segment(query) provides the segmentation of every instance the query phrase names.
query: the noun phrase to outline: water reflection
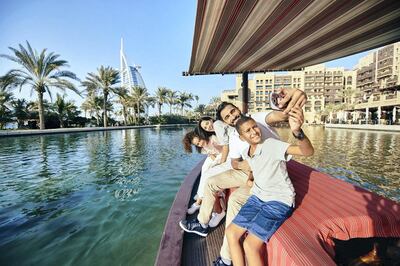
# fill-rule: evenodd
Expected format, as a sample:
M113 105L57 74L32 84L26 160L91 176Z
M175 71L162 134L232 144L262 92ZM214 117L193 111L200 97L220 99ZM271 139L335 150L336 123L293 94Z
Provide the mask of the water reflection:
M309 158L294 158L321 171L332 175L338 178L363 187L395 200L400 201L400 183L399 179L400 167L400 133L378 132L355 130L331 129L327 129L317 126L310 126L305 128L305 132L312 142L315 148L315 155ZM294 141L289 131L285 129L279 129L282 138Z

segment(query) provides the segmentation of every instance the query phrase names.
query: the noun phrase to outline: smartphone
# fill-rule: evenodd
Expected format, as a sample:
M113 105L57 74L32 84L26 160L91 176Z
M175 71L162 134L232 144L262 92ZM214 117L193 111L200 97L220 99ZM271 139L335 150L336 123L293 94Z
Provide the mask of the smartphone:
M283 111L286 107L279 108L279 103L283 96L277 93L273 92L271 92L269 96L269 102L270 108L274 110Z

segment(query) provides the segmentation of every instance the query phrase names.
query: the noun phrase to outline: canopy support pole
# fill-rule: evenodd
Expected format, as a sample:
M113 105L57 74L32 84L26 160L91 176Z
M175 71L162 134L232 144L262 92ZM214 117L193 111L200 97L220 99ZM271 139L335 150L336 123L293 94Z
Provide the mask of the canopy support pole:
M243 114L247 114L248 112L248 104L249 100L248 97L249 93L248 82L248 72L243 72L242 75L242 97L241 97L243 102L242 103L242 112Z

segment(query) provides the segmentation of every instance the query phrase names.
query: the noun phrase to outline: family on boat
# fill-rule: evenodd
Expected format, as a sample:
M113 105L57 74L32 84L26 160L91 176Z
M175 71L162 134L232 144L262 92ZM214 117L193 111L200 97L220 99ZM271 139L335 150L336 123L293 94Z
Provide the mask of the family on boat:
M226 215L226 229L219 257L214 261L214 265L246 265L246 260L248 265L263 265L264 261L262 249L264 245L292 213L295 206L295 191L287 171L286 164L292 155L305 156L311 156L314 152L313 146L301 128L304 122L304 117L302 109L306 101L306 96L303 91L296 89L281 89L275 111L257 113L250 116L243 115L239 109L233 104L226 102L221 103L217 109L215 122L211 117L205 117L200 120L196 128L185 135L183 142L186 152L192 152L191 145L195 146L198 151L208 155L203 165L195 203L187 211L188 215L200 211L194 220L182 220L178 223L184 231L206 237L211 227L217 226ZM296 140L296 144L291 144L281 141L273 127L277 122L288 122L293 135ZM231 189L226 209L223 203L224 190ZM241 238L246 237L242 244Z

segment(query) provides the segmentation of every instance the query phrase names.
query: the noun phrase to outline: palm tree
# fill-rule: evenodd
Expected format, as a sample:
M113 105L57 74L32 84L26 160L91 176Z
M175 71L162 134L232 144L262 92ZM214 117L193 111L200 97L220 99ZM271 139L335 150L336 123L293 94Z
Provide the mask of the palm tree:
M153 97L149 96L146 100L145 105L145 114L146 118L145 118L148 123L149 112L149 108L151 107L154 108L156 103L158 102L156 101L155 97Z
M111 92L115 92L116 88L112 87L120 81L119 76L119 72L111 67L106 67L102 66L97 69L98 73L88 73L86 80L82 82L82 85L86 87L89 92L95 90L95 91L99 90L102 92L103 100L103 127L107 127L108 118L107 115L107 111L108 97Z
M73 83L66 79L79 80L74 73L60 69L64 67L68 67L67 61L59 59L59 55L55 54L52 52L46 55L46 49L43 49L39 55L35 49L34 51L27 40L26 44L26 48L19 43L19 50L11 47L8 48L13 52L14 56L6 55L0 55L2 57L17 63L23 68L19 69L13 69L6 73L1 79L9 82L10 85L19 86L21 90L24 85L28 85L31 86L31 90L36 92L38 96L40 129L45 129L43 98L45 91L52 97L51 90L53 88L57 88L63 91L67 89L71 90L80 95Z
M196 107L195 112L196 112L200 114L201 116L204 115L204 114L206 110L206 106L204 104L200 104Z
M181 109L181 114L183 117L183 113L184 107L188 107L190 108L192 107L190 103L193 99L193 95L189 93L183 92L178 96L177 102Z
M166 94L166 101L168 104L170 109L169 113L172 114L172 106L176 104L177 98L178 94L177 96L177 91L169 90L168 90Z
M138 123L140 123L140 119L141 107L145 105L144 104L149 96L149 95L146 88L138 86L134 86L132 89L132 99L136 106L136 110L138 115L138 120L137 118Z
M101 120L100 112L102 109L103 98L101 97L99 97L94 94L89 94L89 96L84 102L82 105L84 105L87 109L89 112L89 116L91 117L95 114L96 124L98 127L100 124L100 118Z
M124 121L124 125L127 126L128 122L127 121L127 109L129 105L130 98L127 89L123 87L122 87L115 91L118 96L118 104L119 102L122 106L122 113Z
M89 106L88 100L85 100L81 105L81 107L80 108L84 111L84 115L85 119L87 117L87 113L90 109L90 104Z
M215 116L217 107L218 107L221 102L221 101L220 97L215 96L211 98L209 103L206 107L206 112L212 116Z
M68 128L70 121L74 120L79 116L80 112L78 109L78 107L72 101L68 101L66 107L66 125Z
M66 115L67 103L64 99L64 96L62 96L57 93L57 97L55 102L54 105L55 112L57 113L60 124L60 127L63 128L64 126L64 119Z
M164 87L158 87L158 88L155 94L155 97L154 97L156 101L158 106L158 107L159 118L161 116L161 112L162 106L167 100L167 95L168 89L167 89Z
M347 87L343 92L343 93L345 104L350 105L351 103L351 99L355 91L351 87Z
M16 118L17 120L18 128L22 128L23 124L23 121L29 118L29 114L28 105L27 101L24 99L17 99L12 102L13 110L13 114Z
M3 129L6 123L12 121L12 113L11 106L13 98L13 94L6 88L7 89L0 89L0 129Z

